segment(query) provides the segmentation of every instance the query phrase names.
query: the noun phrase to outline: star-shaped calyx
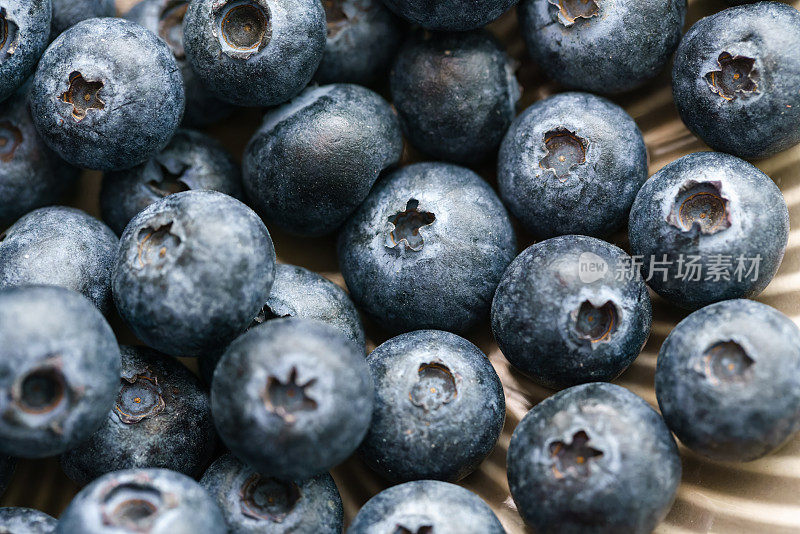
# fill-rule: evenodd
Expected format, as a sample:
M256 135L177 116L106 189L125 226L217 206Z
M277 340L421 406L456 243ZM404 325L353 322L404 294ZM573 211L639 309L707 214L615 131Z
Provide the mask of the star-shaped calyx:
M315 410L318 406L316 401L308 395L307 390L317 382L315 378L302 383L298 382L298 373L296 368L292 367L289 376L285 382L275 376L270 376L262 396L267 410L279 416L288 424L293 424L296 420L298 412Z
M590 474L590 469L589 464L597 458L602 456L603 452L594 448L589 445L590 439L585 430L580 430L574 433L571 442L561 441L556 441L551 444L549 449L550 455L553 461L552 470L555 478L560 479L570 476L576 476L584 478Z
M88 81L83 77L81 73L76 71L69 75L69 89L60 96L61 102L73 105L72 115L76 122L80 122L86 117L89 110L101 110L105 109L105 104L98 94L104 85L102 81Z
M755 66L755 59L739 55L735 56L727 52L722 52L718 58L719 70L711 71L705 75L705 79L712 91L724 99L730 101L740 96L747 96L758 92L758 72Z
M388 246L397 249L406 249L416 251L422 250L424 243L423 237L420 233L420 229L433 224L436 218L434 213L419 210L419 201L415 199L409 199L404 210L388 218L391 227Z

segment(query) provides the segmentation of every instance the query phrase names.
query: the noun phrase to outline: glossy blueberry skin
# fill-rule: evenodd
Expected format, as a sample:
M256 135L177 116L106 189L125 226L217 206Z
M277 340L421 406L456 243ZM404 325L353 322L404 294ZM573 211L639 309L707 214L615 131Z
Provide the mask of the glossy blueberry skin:
M114 299L120 315L139 338L152 348L173 356L196 356L222 349L248 326L268 297L273 282L275 269L275 251L268 231L256 214L238 200L218 192L205 190L176 193L151 204L131 221L122 236L112 282Z
M0 290L0 407L5 416L0 421L0 453L25 458L39 458L57 455L74 447L89 437L100 425L113 405L117 391L120 368L119 349L112 330L98 310L80 294L63 288L50 286L28 286Z
M30 95L31 112L37 129L45 142L65 160L76 166L100 170L119 170L139 165L164 148L178 127L184 111L184 88L178 67L168 47L151 32L137 24L116 17L84 20L58 36L43 55L36 72ZM83 94L90 97L90 106L80 120L72 113L82 111L63 99L71 99L69 91L71 87L77 91L73 103L84 102L78 95ZM77 72L80 77L70 79ZM98 82L103 86L96 90Z
M673 94L680 116L689 128L713 149L748 159L766 158L800 143L800 94L797 90L800 80L800 12L792 6L777 2L760 2L756 4L730 8L699 21L686 33L677 51L673 71ZM710 72L723 72L719 57L724 53L753 60L753 64L738 73L755 82L756 90L730 91L726 96L717 91L707 77Z
M0 28L3 28L0 47L0 79L0 103L12 96L34 71L37 63L47 46L52 15L52 7L51 0L12 0L0 6ZM13 46L13 53L8 54Z
M243 178L245 190L251 203L268 224L277 226L291 233L306 236L318 236L330 233L340 226L367 196L382 171L398 163L402 154L403 142L398 119L388 103L376 93L356 85L336 84L309 88L292 101L267 113L261 127L250 140L243 159Z
M747 162L726 154L706 152L688 155L666 166L647 181L638 194L630 213L629 232L631 253L644 258L643 273L651 289L675 305L688 309L696 309L721 300L755 297L763 291L779 268L787 245L789 226L788 208L779 189L769 177ZM691 192L697 187L713 187L718 197L727 201L727 219L711 233L707 233L695 221L689 227L680 216L681 191ZM731 257L730 280L706 280L715 257L721 255ZM678 261L681 255L686 259L699 256L699 263L704 267L700 280L682 279ZM733 276L738 257L754 258L761 257L757 275ZM650 257L660 262L665 254L670 263L666 278L656 265L650 278Z
M55 532L59 534L109 534L121 532L145 532L149 534L222 533L227 531L221 511L214 501L198 483L185 475L164 469L130 469L109 473L99 478L81 490L62 514Z
M429 30L448 31L466 31L480 28L495 20L517 3L517 0L440 0L433 2L426 0L383 0L387 7L408 21Z
M427 479L457 481L474 471L495 446L505 421L505 401L502 384L487 357L469 341L447 332L428 330L407 333L388 340L372 352L367 359L375 386L375 407L369 431L359 450L360 456L372 469L393 482Z
M49 285L60 286L81 293L106 315L112 309L111 276L119 244L119 240L107 226L97 219L76 208L55 206L36 209L24 216L4 232L4 239L0 243L0 288L28 285Z
M548 76L567 87L602 94L611 94L632 90L656 76L666 64L680 40L687 9L687 0L643 0L635 2L624 0L589 0L584 6L594 5L599 9L594 16L577 18L573 23L560 15L559 0L522 0L518 10L521 30L530 54Z
M245 106L274 106L287 101L299 93L311 80L323 56L326 39L326 19L322 3L317 0L197 0L190 3L184 22L184 42L186 55L194 71L204 85L219 98L233 104ZM243 49L228 45L229 33L224 33L220 25L229 9L258 10L268 25L267 33L261 39L261 44L249 49Z
M585 93L563 93L534 103L514 121L501 146L498 161L498 184L501 197L508 208L537 239L546 239L559 235L574 234L605 237L624 226L636 194L648 177L648 156L642 134L635 122L622 108L603 98ZM562 167L550 161L571 145L549 146L554 133L567 133L564 138L585 151L575 157L574 164Z
M52 0L51 40L55 38L67 29L81 21L93 18L108 17L114 17L116 13L116 8L114 0Z
M360 510L347 530L347 534L382 534L388 532L433 532L437 534L505 534L505 530L489 506L478 496L466 489L450 483L432 480L422 480L409 482L391 487L372 497Z
M521 515L537 533L650 533L668 512L674 500L681 476L681 464L676 443L661 417L643 400L622 387L603 383L592 383L569 388L535 406L522 420L512 436L508 452L508 478L512 496ZM579 449L573 447L581 437L589 439ZM560 452L569 456L557 456Z
M469 169L442 163L423 163L408 166L391 174L379 182L367 199L343 227L338 244L339 265L354 302L377 323L388 331L397 333L420 329L439 329L461 334L486 317L495 288L516 251L516 239L505 209L490 186ZM404 213L410 220L414 211L420 213L410 231L397 228L390 220ZM409 210L409 201L418 201L417 210Z
M327 473L299 482L287 482L262 476L229 453L214 461L199 482L218 504L225 518L229 534L275 534L292 533L341 534L343 522L343 507L341 497L332 477Z
M289 480L301 480L323 473L346 459L357 447L367 432L373 408L373 388L371 376L361 348L347 338L335 327L315 320L288 318L268 322L252 329L231 344L217 366L211 389L212 411L219 435L233 453L263 475Z
M131 169L105 173L100 196L100 205L103 219L119 236L132 218L150 204L174 192L190 190L216 190L238 199L243 198L240 169L228 152L214 139L197 131L180 129L164 149L146 162Z
M0 497L4 493L14 473L16 465L16 459L12 457L4 455L0 455Z
M661 410L668 425L685 446L705 457L719 461L751 461L775 451L800 429L800 331L791 319L767 305L743 299L737 299L713 304L691 314L670 333L660 350L655 379L656 393ZM721 343L735 344L732 349L709 351Z
M0 510L0 531L4 532L26 534L52 534L55 530L58 521L54 518L38 510L20 507L2 507Z
M419 31L407 40L401 49L394 64L390 79L393 102L398 112L404 133L413 146L434 158L464 164L479 163L495 153L516 114L516 104L520 96L520 86L514 74L515 64L495 38L486 31L441 34Z
M61 456L61 466L68 477L80 485L84 485L109 472L135 468L165 468L197 478L209 463L216 445L216 435L211 416L209 396L197 378L179 361L147 348L122 346L121 351L122 370L117 399L102 425L89 439Z

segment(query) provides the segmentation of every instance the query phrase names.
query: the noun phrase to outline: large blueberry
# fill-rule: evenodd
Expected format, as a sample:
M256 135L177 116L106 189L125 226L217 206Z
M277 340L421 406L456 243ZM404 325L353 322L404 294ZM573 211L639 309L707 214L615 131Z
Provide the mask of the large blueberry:
M642 134L634 121L622 108L603 98L585 93L563 93L538 102L530 107L515 120L501 146L498 163L498 183L501 197L510 210L536 238L545 239L559 235L575 234L604 237L625 226L631 206L637 193L648 177L648 157Z
M275 225L295 234L316 236L330 233L340 226L367 196L382 171L398 163L402 154L403 142L398 119L388 103L377 94L360 86L344 84L309 88L292 101L267 113L261 127L250 141L245 153L243 164L244 187L252 204L268 224Z
M52 12L51 0L4 0L0 5L0 102L12 96L15 92L33 72L39 59L48 45Z
M517 3L517 0L382 0L393 11L410 22L431 30L462 31L480 28L495 20Z
M516 253L516 240L507 212L491 187L476 174L462 167L439 163L423 163L405 167L382 179L344 227L339 238L338 253L341 270L354 301L383 327L392 332L401 332L419 329L439 329L459 333L467 331L488 314L492 296L504 271Z
M641 262L649 286L664 298L681 307L695 309L720 300L756 296L767 286L779 268L788 242L789 220L788 209L780 191L770 178L752 165L735 157L720 153L704 152L686 156L666 166L648 180L637 195L630 214L629 233L632 254Z
M4 493L14 473L16 465L16 459L12 457L2 454L0 454L0 497Z
M77 23L91 18L108 17L115 17L116 11L115 0L52 0L52 8L51 39L55 39L60 34Z
M99 311L86 299L74 291L52 286L28 286L0 290L0 411L4 414L0 421L0 453L29 458L53 456L74 447L89 437L100 425L113 405L118 386L120 367L120 352L113 332Z
M179 69L168 47L156 35L137 24L117 18L87 19L65 31L47 49L39 63L30 94L30 102L33 119L40 134L47 144L69 163L81 167L103 170L119 170L140 164L165 147L180 123L184 109L184 91Z
M0 509L0 532L7 532L11 534L52 534L55 530L57 523L56 519L38 510L20 507L4 507Z
M511 493L518 510L528 524L538 533L650 533L668 512L674 500L681 476L681 464L677 446L664 421L644 400L623 388L612 384L594 383L569 388L535 406L522 420L514 432L508 450L508 476Z
M168 196L150 205L130 222L122 236L112 282L114 299L121 316L139 338L153 348L174 356L200 355L222 349L248 326L268 297L275 273L275 251L268 231L256 214L236 199L215 191L188 191Z

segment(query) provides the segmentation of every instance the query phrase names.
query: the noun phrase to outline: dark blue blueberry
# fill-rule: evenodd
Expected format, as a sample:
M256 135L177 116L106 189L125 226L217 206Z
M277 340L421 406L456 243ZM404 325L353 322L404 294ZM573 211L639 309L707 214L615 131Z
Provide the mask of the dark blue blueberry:
M246 106L273 106L283 103L299 93L312 78L323 56L326 36L325 12L320 0L196 0L190 2L184 24L184 42L186 55L197 76L206 87L221 99L234 104Z
M175 356L189 356L212 353L223 348L247 327L268 298L275 271L275 252L269 233L255 213L236 199L215 191L206 190L177 193L158 200L134 217L121 237L119 253L112 280L113 295L120 315L142 341L159 351Z
M322 84L335 83L353 83L370 86L388 71L391 62L401 43L405 28L403 23L392 14L380 0L323 0L327 21L327 41L322 61L315 75L315 80Z
M77 23L87 19L103 17L114 17L116 13L115 0L52 0L52 10L51 39L55 39L60 34Z
M267 223L299 235L314 236L327 234L339 227L367 196L382 171L398 163L402 154L403 142L398 119L388 103L377 94L360 86L344 84L308 88L294 100L267 113L261 127L251 139L244 155L243 168L244 186L251 203Z
M800 53L800 11L789 5L777 2L761 2L728 9L699 21L686 33L677 51L673 71L673 95L681 117L688 127L712 148L748 159L766 158L800 143Z
M655 380L656 392L660 408L668 425L685 446L699 454L718 461L751 461L775 451L800 429L800 331L792 320L770 306L747 300L740 299L716 303L691 314L672 331L662 346L659 354Z
M21 218L0 236L0 288L28 285L54 285L77 291L86 297L106 315L112 308L111 276L119 244L118 238L105 224L80 210L68 207L56 206L34 210Z
M179 69L168 47L150 31L132 22L114 18L87 19L62 33L44 53L37 69L30 95L31 112L38 131L46 143L69 163L81 167L103 170L118 170L132 167L146 161L166 145L180 123L184 108L184 91Z
M227 531L221 511L215 502L199 484L185 475L164 469L130 469L106 474L81 490L62 514L55 532L59 534L111 534L125 532L160 534L192 533L197 534L221 534Z
M100 196L100 205L103 218L117 234L121 234L130 220L147 206L164 197L181 191L210 189L221 192L239 199L243 197L240 169L226 150L215 140L200 132L179 129L167 146L159 153L143 164L128 170L105 173Z
M113 405L117 393L120 370L120 353L114 334L99 311L86 299L75 292L53 286L29 286L0 290L0 414L0 453L27 458L38 458L56 455L74 447L89 437L100 425Z
M288 482L260 475L230 454L226 454L214 462L203 476L200 483L219 505L227 523L229 534L280 534L287 533L341 534L343 522L343 506L339 492L331 476L325 473L301 482Z
M514 432L508 450L508 478L512 496L522 517L538 533L650 533L668 512L674 500L681 476L681 464L677 446L664 421L644 400L623 388L612 384L593 383L569 388L535 406L522 420Z
M31 508L13 507L4 507L0 509L0 532L7 532L10 534L51 534L55 532L57 521L56 519L40 511Z
M405 135L416 148L435 158L465 164L479 163L495 153L516 114L516 104L520 96L520 86L514 74L515 65L497 40L486 31L441 34L418 31L402 47L391 71L391 92Z
M214 123L229 116L234 111L234 106L220 100L213 95L194 72L186 57L184 45L183 23L189 4L189 0L143 0L135 5L124 17L140 24L162 38L170 48L178 64L183 78L186 98L186 107L183 119L184 124L193 127L198 127Z
M347 531L348 534L380 534L384 533L403 534L505 534L505 530L489 506L478 496L466 489L446 482L430 480L409 482L388 488L370 499L360 510Z
M14 473L16 465L16 459L12 457L0 454L0 497L4 493Z
M585 93L564 93L537 102L516 119L501 146L498 163L498 183L501 197L510 210L537 239L545 239L559 235L575 234L604 237L625 226L631 206L638 191L648 178L648 157L642 134L634 121L622 108L603 98Z
M517 0L384 0L385 4L393 11L410 22L431 30L458 31L464 31L480 28L495 20L517 3Z
M0 3L0 102L12 96L33 72L39 59L48 45L52 12L51 0L11 0Z
M606 94L624 92L640 86L658 74L666 64L680 40L687 10L687 0L643 0L632 2L625 0L523 0L518 9L521 29L531 56L548 75L563 85L577 89Z
M505 421L505 402L502 384L487 357L469 341L447 332L428 330L403 334L385 342L372 352L367 359L375 386L375 406L369 431L359 450L361 456L369 466L386 478L394 482L425 479L456 481L474 471L495 446Z
M109 472L134 468L165 468L194 477L200 476L212 457L216 443L216 435L211 416L209 396L197 378L179 361L150 349L122 346L122 370L116 402L100 428L86 441L61 456L61 465L67 476L82 486Z
M638 356L649 335L652 317L652 308L646 285L627 254L619 248L595 238L571 235L553 238L528 247L510 266L499 285L493 301L491 322L495 338L504 356L516 367L544 386L557 389L592 381L609 381L620 375Z
M504 271L516 253L516 240L507 212L491 187L476 174L466 168L440 163L421 163L400 169L379 182L367 199L345 225L339 237L338 250L340 268L354 301L381 326L394 333L422 329L439 329L459 333L468 331L488 314L492 296Z
M630 214L629 233L632 254L641 257L643 271L649 286L661 296L680 307L694 309L722 300L757 296L770 282L780 266L788 242L789 220L788 209L779 189L769 177L747 162L726 154L703 152L688 155L664 167L646 182L637 196Z
M367 432L373 408L373 385L362 349L329 324L307 319L288 318L270 321L250 330L232 343L216 368L211 393L214 420L221 438L233 453L263 475L289 480L301 480L323 473L346 459L357 447Z

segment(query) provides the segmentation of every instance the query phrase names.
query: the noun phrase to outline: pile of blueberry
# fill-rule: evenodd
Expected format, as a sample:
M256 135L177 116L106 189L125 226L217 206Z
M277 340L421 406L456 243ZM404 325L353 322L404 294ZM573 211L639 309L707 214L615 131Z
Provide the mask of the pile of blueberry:
M454 484L478 468L501 436L506 414L504 387L485 353L462 337L489 323L505 359L539 385L561 391L534 407L517 426L507 452L508 483L518 512L536 532L650 532L667 515L681 479L681 462L674 435L692 452L717 461L750 461L775 451L800 428L800 329L777 309L752 301L774 277L786 251L789 229L788 207L774 182L750 163L800 144L800 11L782 2L744 2L699 21L684 35L686 0L522 0L516 11L530 54L544 73L569 90L538 101L516 116L521 91L514 62L484 26L512 8L513 0L143 0L120 19L111 0L0 0L0 224L7 228L0 237L0 491L7 484L16 458L58 457L67 476L83 487L58 520L32 509L0 507L0 533L341 533L344 524L342 498L328 471L354 454L393 486L370 499L348 526L351 534L480 534L505 532L499 520L478 496ZM679 158L648 178L648 153L639 127L621 107L600 95L624 93L651 81L674 55L673 92L681 119L713 150ZM655 386L661 413L612 381L631 365L649 337L652 319L651 293L691 312L668 336L658 358ZM310 237L336 235L339 264L348 292L306 268L278 263L268 227L296 236L293 247L312 247ZM241 106L267 109L239 164L212 137L194 130L227 118ZM74 190L79 169L102 170L101 220L59 203ZM362 317L388 340L368 353ZM471 169L497 162L496 189ZM436 162L408 164L403 141ZM627 252L605 240L628 228ZM173 357L197 358L198 376ZM118 345L123 331L142 345ZM517 235L532 245L519 253Z

